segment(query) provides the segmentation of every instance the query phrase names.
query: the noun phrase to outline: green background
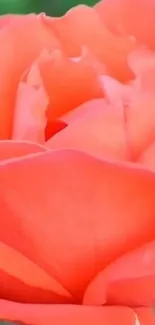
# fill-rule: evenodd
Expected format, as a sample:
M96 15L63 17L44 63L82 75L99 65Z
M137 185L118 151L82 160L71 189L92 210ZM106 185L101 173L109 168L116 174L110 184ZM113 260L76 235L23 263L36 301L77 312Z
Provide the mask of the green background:
M81 1L79 0L0 0L0 13L1 15L7 13L25 13L34 12L38 13L41 12L45 12L50 15L57 16L59 16L63 14L70 8L82 2L86 4L91 6L95 4L98 0L85 0Z

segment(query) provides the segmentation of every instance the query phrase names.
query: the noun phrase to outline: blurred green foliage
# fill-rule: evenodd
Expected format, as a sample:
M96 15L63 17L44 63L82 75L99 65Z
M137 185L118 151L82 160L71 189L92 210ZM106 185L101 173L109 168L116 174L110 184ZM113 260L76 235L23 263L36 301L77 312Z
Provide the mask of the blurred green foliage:
M5 321L1 320L0 321L0 325L24 325L24 323L18 322L14 323L16 322L7 321L3 320Z
M34 12L38 13L41 12L45 12L49 15L56 16L60 16L66 12L66 11L72 7L81 3L82 2L83 3L91 6L95 4L99 0L82 0L84 1L76 0L0 0L0 15L8 13L21 13L21 14L25 13Z

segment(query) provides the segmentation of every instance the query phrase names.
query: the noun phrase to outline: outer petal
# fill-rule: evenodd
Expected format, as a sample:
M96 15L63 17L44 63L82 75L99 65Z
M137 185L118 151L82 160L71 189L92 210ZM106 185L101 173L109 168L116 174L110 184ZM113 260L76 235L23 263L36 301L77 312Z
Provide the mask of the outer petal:
M1 161L13 158L20 157L25 156L23 155L34 154L47 150L46 148L40 145L34 143L17 141L7 140L1 140L0 143L0 161Z
M1 48L0 55L0 69L1 73L0 82L0 108L1 106L0 115L0 138L8 138L11 134L11 130L14 104L17 87L20 79L25 70L29 68L32 63L37 57L44 48L49 48L47 49L52 50L56 48L60 48L60 44L57 38L52 31L47 29L42 23L40 16L32 15L25 16L20 16L20 19L13 19L6 27L1 30L0 35L0 44Z
M136 314L132 310L128 308L118 307L102 307L98 308L92 307L74 306L68 305L27 305L17 304L7 301L0 300L0 319L6 319L12 321L16 320L21 321L27 324L38 325L50 324L59 325L87 325L85 324L94 325L114 325L118 324L129 325L139 325L136 322Z
M95 7L95 8L101 19L106 25L109 29L117 35L132 35L136 38L139 43L155 48L155 23L154 19L155 13L155 2L152 0L137 0L135 3L135 0L101 0ZM137 16L138 18L138 24L137 21Z
M105 25L101 20L97 12L92 8L82 5L80 5L68 11L66 15L60 18L48 18L44 17L45 24L46 24L54 31L61 41L64 49L68 56L79 56L81 51L81 47L85 46L104 63L107 67L109 72L114 76L121 80L125 80L132 76L131 70L129 68L127 64L127 55L135 46L135 41L133 37L127 37L115 35L108 30Z
M61 287L60 289L60 284L55 281L53 282L52 278L39 268L30 261L29 261L15 251L6 246L1 243L0 246L0 253L1 257L0 264L0 296L4 298L9 299L27 302L52 302L50 301L59 302L65 302L67 297L67 301L71 301L71 296ZM27 142L4 141L0 141L0 161L2 161L23 156L30 154L35 154L39 152L46 151L45 147L35 144ZM50 282L52 286L52 291L50 288ZM28 276L31 272L31 277ZM32 278L34 273L34 279ZM38 283L36 282L38 277Z
M64 130L58 133L53 137L46 143L47 147L54 149L62 148L66 148L77 149L101 157L105 157L119 159L129 159L129 150L127 144L124 115L123 107L117 106L113 107L108 104L102 99L98 100L91 101L86 103L69 114L63 117L69 124Z
M110 262L124 252L154 238L155 224L155 175L145 170L128 165L118 165L96 159L79 152L65 151L55 151L37 155L23 159L18 159L11 163L3 164L0 169L0 199L1 217L0 240L18 250L39 266L48 272L77 297L81 298L84 290L92 278Z
M84 304L103 305L106 301L106 304L115 305L138 306L153 306L155 299L155 294L154 290L155 282L155 261L154 257L155 253L155 242L152 242L136 250L125 255L119 259L114 262L97 275L88 287L85 294L84 299Z

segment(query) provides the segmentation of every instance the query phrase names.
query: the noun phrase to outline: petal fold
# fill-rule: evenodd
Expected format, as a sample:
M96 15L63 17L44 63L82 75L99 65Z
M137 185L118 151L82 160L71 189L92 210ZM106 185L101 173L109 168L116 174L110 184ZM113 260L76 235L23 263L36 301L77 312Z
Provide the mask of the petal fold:
M154 257L155 253L155 242L152 242L142 247L128 253L123 256L119 259L114 262L97 275L87 288L84 298L84 304L100 305L107 304L114 305L137 306L153 306L155 299L155 294L154 290L155 282L155 261ZM134 268L132 267L134 264Z

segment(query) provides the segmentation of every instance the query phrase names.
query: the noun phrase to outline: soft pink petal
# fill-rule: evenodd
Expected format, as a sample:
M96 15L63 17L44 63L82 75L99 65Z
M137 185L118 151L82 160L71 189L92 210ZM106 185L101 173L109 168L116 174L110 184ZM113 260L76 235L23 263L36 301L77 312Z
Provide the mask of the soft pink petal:
M25 155L31 154L35 154L47 150L46 148L40 145L34 143L21 141L5 140L1 140L0 143L0 161L1 161L14 158L21 157Z
M20 82L18 89L16 102L13 121L13 127L12 138L16 140L25 140L43 144L45 141L45 130L47 121L46 114L46 110L49 102L48 97L43 86L38 66L36 62L32 67L29 72L24 81Z
M46 146L52 149L64 148L68 148L80 150L84 152L88 153L102 157L118 159L128 159L130 156L126 135L125 123L124 114L124 109L122 105L114 107L108 104L106 104L104 100L100 99L101 100L88 102L69 114L64 116L65 121L71 124L63 130L50 139L46 144Z

